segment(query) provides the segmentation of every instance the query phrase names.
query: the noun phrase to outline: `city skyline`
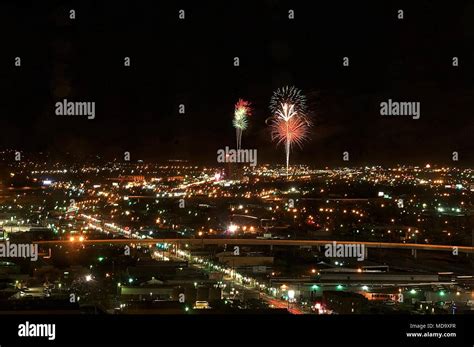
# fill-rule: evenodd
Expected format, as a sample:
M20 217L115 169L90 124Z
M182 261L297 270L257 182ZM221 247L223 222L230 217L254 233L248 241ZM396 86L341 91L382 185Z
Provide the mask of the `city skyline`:
M463 0L449 5L428 0L376 2L368 0L329 2L295 0L179 1L82 0L30 2L0 3L0 30L3 34L0 58L0 315L1 343L133 343L212 344L226 342L297 345L301 343L400 344L439 342L472 345L471 323L474 310L474 21L474 3Z

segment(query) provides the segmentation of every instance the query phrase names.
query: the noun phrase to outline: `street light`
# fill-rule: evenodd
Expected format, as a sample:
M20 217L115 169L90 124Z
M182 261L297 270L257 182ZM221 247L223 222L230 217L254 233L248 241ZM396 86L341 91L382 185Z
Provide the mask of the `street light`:
M288 290L288 310L290 307L290 302L293 301L293 300L295 296L295 291L293 290Z

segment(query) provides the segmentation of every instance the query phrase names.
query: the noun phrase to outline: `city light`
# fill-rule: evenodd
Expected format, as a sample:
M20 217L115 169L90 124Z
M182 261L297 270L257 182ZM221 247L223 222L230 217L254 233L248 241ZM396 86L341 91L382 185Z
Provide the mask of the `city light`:
M238 226L234 224L230 224L228 227L228 231L232 233L235 233L237 231L238 227Z
M2 84L0 166L0 347L17 342L104 345L135 344L223 344L237 342L276 345L376 345L442 342L454 346L469 343L474 331L470 319L474 311L474 155L473 151L474 109L474 2L378 2L268 1L236 2L136 2L90 5L68 0L32 6L9 1L1 9L4 37L0 62Z

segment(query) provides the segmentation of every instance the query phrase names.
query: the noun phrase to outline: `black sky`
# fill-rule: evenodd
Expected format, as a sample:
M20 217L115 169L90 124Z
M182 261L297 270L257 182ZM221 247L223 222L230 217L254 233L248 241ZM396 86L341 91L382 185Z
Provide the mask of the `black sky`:
M0 27L2 47L0 55L0 147L57 153L70 152L81 158L92 154L108 158L121 157L124 151L131 151L133 159L165 160L172 158L188 159L198 163L216 163L216 149L235 145L235 133L231 123L234 103L241 97L251 101L256 108L249 127L243 136L243 147L259 149L259 162L283 162L283 148L275 150L264 122L269 115L268 104L273 90L288 84L295 85L307 94L314 123L310 142L292 154L292 161L320 165L342 165L342 152L346 150L351 154L351 164L449 163L452 151L460 151L460 165L472 165L474 161L474 3L467 1L447 2L425 1L348 1L344 2L286 1L25 1L0 5ZM421 101L421 119L413 120L409 117L385 118L379 115L379 103L390 98L399 101ZM96 101L96 120L77 117L63 117L54 115L54 103L65 98L72 101ZM186 10L186 20L179 21L177 11L182 8ZM14 56L22 57L22 68L14 68ZM124 56L131 56L132 67L123 67ZM350 68L342 67L343 56L350 56ZM179 103L186 104L186 115L178 115ZM460 67L451 66L452 56L459 56ZM295 20L288 20L288 9L295 9ZM404 9L404 20L397 20L397 9ZM71 8L76 10L76 20L70 20L68 16ZM233 67L234 56L240 57L241 67Z

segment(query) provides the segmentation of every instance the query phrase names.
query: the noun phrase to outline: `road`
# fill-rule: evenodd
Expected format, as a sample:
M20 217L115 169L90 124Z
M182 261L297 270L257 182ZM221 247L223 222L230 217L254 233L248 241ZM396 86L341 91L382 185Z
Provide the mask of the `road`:
M258 293L261 299L266 302L274 308L285 309L292 314L304 314L310 312L305 312L299 309L296 303L292 304L288 308L288 302L284 300L273 297L267 294L263 291L261 291L255 288L246 286L238 282L236 279L232 278L233 279L226 279L223 281L235 287L249 292ZM163 255L167 255L168 258L180 261L183 260L189 260L179 256L169 251L167 252L163 252ZM190 265L199 269L203 271L208 271L207 267L199 264L195 264L191 262ZM153 258L157 258L157 261L161 259L152 255ZM226 273L221 271L224 275Z
M210 245L233 245L276 246L323 246L335 242L342 245L346 244L350 245L357 244L363 244L366 248L389 249L398 249L440 251L447 251L452 252L456 246L459 253L474 253L474 247L447 245L424 244L402 243L364 242L324 240L286 240L264 239L249 239L227 238L170 238L165 238L157 239L147 238L145 239L105 239L85 240L81 242L84 244L145 244L168 243L187 244ZM33 242L39 244L59 245L72 242L68 240L43 240Z

